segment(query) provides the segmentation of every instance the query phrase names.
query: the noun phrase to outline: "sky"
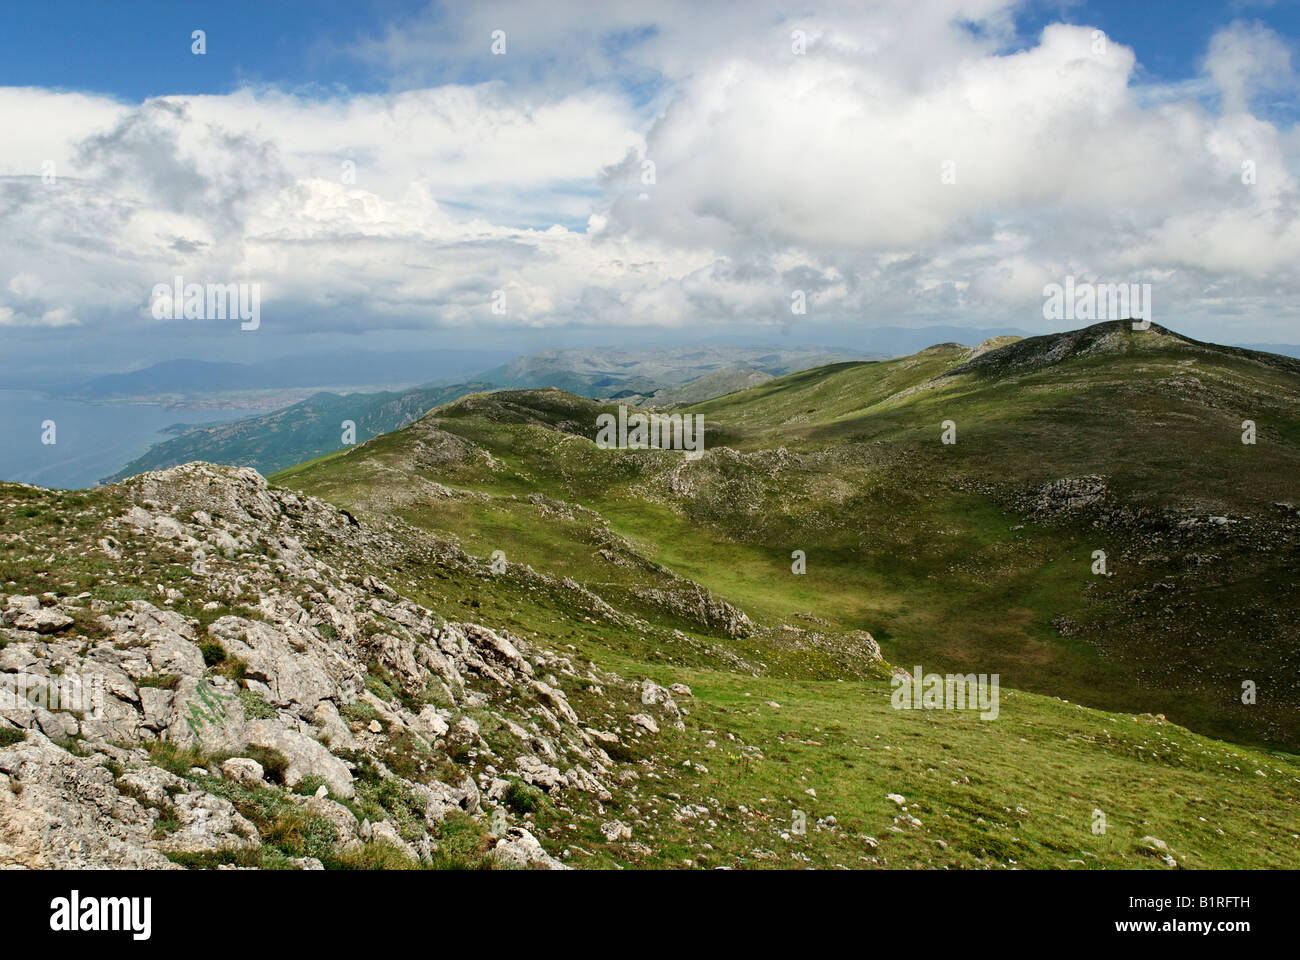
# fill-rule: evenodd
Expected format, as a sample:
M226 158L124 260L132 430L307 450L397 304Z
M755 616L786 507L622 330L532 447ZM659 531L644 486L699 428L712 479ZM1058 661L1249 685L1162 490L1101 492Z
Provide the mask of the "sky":
M1297 2L1053 2L990 0L843 2L381 2L51 3L7 7L0 51L0 342L14 364L75 379L176 357L257 360L326 347L366 350L505 346L522 350L719 339L848 344L875 327L943 325L1049 332L1062 324L1043 317L1044 287L1057 282L1151 283L1152 320L1201 339L1239 343L1300 343L1300 134L1295 73L1300 14ZM158 289L179 277L187 283L255 285L261 311L255 330L227 318L157 316Z

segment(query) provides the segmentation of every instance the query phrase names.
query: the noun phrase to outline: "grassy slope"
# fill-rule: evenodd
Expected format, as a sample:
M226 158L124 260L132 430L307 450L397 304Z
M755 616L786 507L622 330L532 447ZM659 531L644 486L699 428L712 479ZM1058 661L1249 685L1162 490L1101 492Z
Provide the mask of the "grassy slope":
M875 383L854 391L851 370L830 372L823 381L774 385L697 406L698 411L743 428L727 438L744 450L782 443L794 450L841 450L883 441L893 462L880 469L882 495L845 510L867 527L876 543L853 546L853 532L820 542L834 582L825 594L841 596L854 580L877 592L869 572L893 570L903 575L882 587L899 607L876 612L894 658L966 669L999 669L1008 682L1116 709L1141 703L1219 735L1297 745L1297 610L1288 598L1298 555L1294 511L1279 513L1276 501L1295 502L1300 464L1300 378L1284 369L1162 338L1149 347L1135 335L1122 356L1092 356L1006 378L951 376L905 398L881 401ZM1032 489L1057 477L1106 474L1115 500L1127 508L1240 518L1254 532L1236 541L1178 541L1166 530L1131 532L1084 523L1050 525L1010 523L1001 498L982 495ZM752 523L750 533L732 529L731 536L762 542L795 535L808 521ZM1238 702L1242 678L1252 678L1270 692L1253 708ZM1093 549L1107 550L1111 577L1093 577L1090 567ZM950 418L959 426L956 446L938 444L939 423ZM1242 419L1259 424L1258 444L1240 443ZM1074 642L1060 636L1051 624L1061 616L1075 623ZM898 516L907 518L901 531L886 528ZM811 408L820 413L815 422L801 422Z
M1212 741L1153 718L1106 714L1034 694L1003 690L999 719L985 723L969 713L894 711L884 680L831 681L748 675L731 669L702 636L699 645L677 642L663 631L626 629L593 618L565 592L527 584L519 575L491 576L401 561L387 572L389 581L419 584L418 598L449 616L506 625L555 647L572 649L630 677L646 676L692 686L685 733L665 729L650 745L627 741L625 759L644 760L646 773L605 807L605 816L632 824L634 843L607 844L590 826L573 832L542 809L537 820L554 845L581 849L570 861L593 866L914 867L1166 868L1141 838L1158 836L1187 867L1300 867L1298 758ZM0 484L0 579L8 593L80 593L119 598L149 598L159 583L188 591L189 570L164 556L133 555L138 572L107 583L99 554L78 547L101 536L103 519L130 507L122 489L61 493ZM574 690L570 696L584 717L612 725L608 697L595 690ZM889 793L901 794L921 827L899 824ZM688 805L708 808L697 818L677 819L671 812ZM807 815L807 835L791 833L795 810ZM1095 808L1106 813L1106 834L1092 832ZM176 609L210 620L196 603ZM77 627L92 637L96 626L89 620Z
M453 531L471 553L504 550L510 559L575 579L624 609L631 586L660 579L655 563L705 584L768 624L817 616L830 630L869 629L895 664L1002 673L1004 686L1047 692L1111 710L1160 712L1209 732L1257 741L1260 716L1281 718L1281 731L1294 737L1294 651L1277 648L1295 614L1286 608L1261 630L1240 615L1290 578L1295 540L1266 556L1249 544L1191 578L1135 535L1078 524L1042 524L1025 518L1005 497L1062 476L1102 472L1125 505L1233 514L1261 513L1294 492L1298 449L1295 376L1242 358L1207 353L1164 340L1125 343L1123 356L1093 356L997 379L975 373L933 380L969 355L965 348L937 347L911 358L806 371L692 408L708 417L710 448L725 444L750 456L712 457L683 468L680 453L596 450L587 440L600 405L549 390L463 400L360 449L288 470L274 479L359 509L391 511L427 529ZM601 628L559 634L617 669L688 680L704 694L696 719L762 747L769 782L742 760L725 760L738 780L777 783L758 795L799 800L798 777L819 781L817 815L833 782L835 816L862 816L865 832L879 832L884 793L934 789L926 801L972 830L966 849L988 830L956 812L977 790L941 775L961 756L997 806L1051 812L1038 823L1043 849L1019 862L1063 865L1083 850L1125 864L1133 850L1116 840L1077 835L1095 804L1133 828L1194 850L1202 865L1246 865L1268 837L1262 863L1295 862L1295 758L1229 747L1162 724L1102 715L1020 692L994 724L950 714L899 713L887 707L887 686L800 651L767 650L712 636L644 607L635 610L663 628L680 627L707 646L738 648L768 674L758 678L726 671L688 644L677 650ZM1147 609L1152 582L1181 575L1172 616L1116 624L1115 611ZM1271 765L1286 784L1266 801L1233 769ZM1270 825L1223 840L1225 809L1259 809ZM703 733L685 741L712 770L692 789L723 791ZM1168 808L1169 795L1214 797L1215 815ZM1261 707L1245 708L1236 700L1242 674L1261 678ZM1114 577L1091 577L1091 550L1106 547ZM876 737L921 759L894 767L891 751L870 751ZM1051 623L1061 616L1101 629L1063 637ZM1258 446L1240 445L1239 424L1247 416L1261 424ZM519 627L544 635L553 628L515 607ZM956 447L937 443L943 419L959 423ZM838 752L809 746L838 722ZM790 574L792 549L808 551L808 575ZM529 498L537 493L596 511L593 516ZM1228 642L1204 643L1188 622L1218 631ZM628 563L611 563L596 552L603 546ZM770 717L759 705L770 699L784 706Z
M1087 357L1003 379L969 375L933 379L968 356L952 345L883 363L844 364L801 373L691 408L708 417L710 442L753 454L683 465L679 453L598 451L569 431L588 431L602 406L555 392L510 393L451 404L406 430L375 440L355 456L304 466L281 477L338 501L395 511L415 524L456 532L469 550L505 554L576 579L611 597L646 575L638 566L613 567L594 554L611 533L629 539L639 555L701 582L769 623L812 614L836 630L869 629L898 664L1001 674L1005 683L1108 708L1160 711L1214 735L1295 745L1295 606L1271 601L1289 592L1296 537L1215 545L1153 549L1144 534L1077 523L1030 523L1006 498L1063 476L1104 473L1118 502L1131 509L1176 509L1204 514L1268 514L1274 501L1293 497L1299 463L1295 375L1237 357L1209 353L1163 337L1126 343L1124 354ZM533 491L587 506L609 521L610 531L558 519L526 501ZM487 500L395 495L433 477ZM1266 692L1252 708L1239 703L1241 679L1251 678ZM1248 415L1261 425L1258 445L1241 445L1239 424ZM949 418L959 425L956 446L939 444L939 424ZM1092 552L1106 549L1111 577L1092 576ZM799 548L808 554L808 575L790 574L790 554ZM665 478L679 469L688 486L673 494ZM1184 551L1217 559L1189 571ZM794 455L780 462L765 452L780 445ZM1202 389L1182 385L1195 374Z

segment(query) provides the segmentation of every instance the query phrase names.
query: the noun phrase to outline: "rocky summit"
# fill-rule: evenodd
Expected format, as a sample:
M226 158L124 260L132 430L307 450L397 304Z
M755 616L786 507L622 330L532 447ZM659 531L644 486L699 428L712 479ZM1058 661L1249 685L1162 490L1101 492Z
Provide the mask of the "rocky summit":
M64 593L55 582L39 595L11 593L0 598L0 704L0 866L25 868L268 866L500 865L564 869L563 850L534 836L526 816L543 802L572 820L600 819L602 803L637 773L612 759L608 749L682 722L674 695L649 681L631 682L582 660L537 646L497 625L445 618L366 571L375 565L424 560L446 566L478 563L454 547L390 522L375 526L314 498L272 488L254 471L195 463L135 478L102 515L84 516L101 536L76 548L91 555L102 590ZM598 715L576 711L566 690L596 690L607 708ZM147 600L121 585L138 572L160 578ZM67 678L78 678L83 701L66 710Z

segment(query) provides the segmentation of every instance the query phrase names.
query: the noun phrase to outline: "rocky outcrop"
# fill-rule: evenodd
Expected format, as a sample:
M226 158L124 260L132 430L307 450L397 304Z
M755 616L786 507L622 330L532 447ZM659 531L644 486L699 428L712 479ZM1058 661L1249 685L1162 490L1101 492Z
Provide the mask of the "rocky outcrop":
M1045 485L1039 491L1034 507L1037 514L1052 516L1080 511L1101 505L1107 496L1107 483L1104 477L1093 475L1083 477L1059 479Z
M534 836L525 829L516 827L509 830L497 843L492 854L501 862L514 867L549 870L570 868L549 856Z
M643 588L632 592L639 599L697 624L707 630L719 632L730 637L748 637L754 630L754 624L743 611L731 604L714 596L711 592L695 583L684 581L679 588Z
M25 741L0 750L0 866L39 869L171 868L172 864L152 842L153 816L140 802L118 790L102 759L77 757L34 730L27 734Z
M306 868L382 848L405 860L437 857L442 826L452 815L474 819L489 861L498 866L563 868L502 798L510 780L538 785L561 810L574 798L608 799L615 764L587 731L565 688L595 682L622 689L629 685L486 624L444 619L378 576L414 548L429 562L469 563L456 548L358 521L322 501L269 487L254 471L189 464L129 481L127 506L95 535L107 567L106 584L146 566L159 578L150 600L58 592L0 597L0 865L38 868L169 867L179 862L256 864L268 857Z

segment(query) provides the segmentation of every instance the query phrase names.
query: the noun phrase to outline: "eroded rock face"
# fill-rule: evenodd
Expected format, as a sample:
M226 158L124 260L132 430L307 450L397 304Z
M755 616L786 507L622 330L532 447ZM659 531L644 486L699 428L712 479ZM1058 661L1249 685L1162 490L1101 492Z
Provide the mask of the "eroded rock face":
M322 701L340 702L361 688L364 674L345 659L331 654L326 645L311 628L292 620L282 619L277 623L262 622L229 615L211 624L208 629L210 637L221 643L228 656L237 658L245 664L244 677L265 684L267 700L275 707L288 710L304 719L312 718Z
M166 838L165 846L172 851L192 853L217 851L245 847L256 847L260 845L258 831L252 823L238 813L230 801L195 789L176 797L173 804L180 827Z
M715 630L732 637L746 637L753 633L755 626L744 611L715 596L709 591L693 583L684 583L680 588L648 588L636 591L637 596L646 601L662 607L686 619L699 623L707 629Z
M284 783L292 788L309 776L323 780L333 795L349 800L356 795L350 771L344 762L333 755L323 744L300 732L286 728L279 720L258 720L247 723L246 732L250 744L277 751L289 761L283 773Z
M43 868L168 868L177 857L259 855L289 810L318 846L291 860L306 869L377 843L409 859L435 854L439 827L451 815L501 822L505 777L536 785L561 806L574 797L608 801L612 761L588 733L564 690L568 681L627 687L617 676L596 674L491 625L445 620L371 573L353 572L366 561L381 569L397 546L391 532L359 522L317 499L271 488L252 471L190 464L131 480L134 502L94 542L111 567L155 556L158 569L190 569L195 575L172 586L161 583L148 601L0 594L0 691L22 692L0 700L0 731L25 738L0 749L0 866ZM510 825L491 850L500 866L563 868L528 829ZM363 780L393 803L392 815L362 822L342 803L358 799ZM65 678L85 678L93 696L72 708L51 698ZM650 710L676 721L676 704L658 687ZM456 560L455 547L431 543L430 558ZM213 611L203 622L181 611Z
M40 634L52 634L64 629L74 622L72 618L56 610L46 609L38 609L33 611L20 613L14 618L13 625L18 629L34 631Z
M26 741L0 750L0 866L39 869L165 869L173 866L152 841L154 821L149 811L136 800L119 792L109 771L100 760L77 757L52 743L39 732L30 732Z

